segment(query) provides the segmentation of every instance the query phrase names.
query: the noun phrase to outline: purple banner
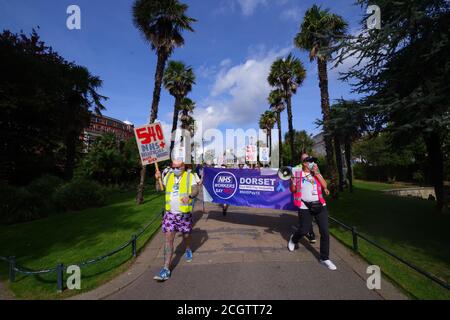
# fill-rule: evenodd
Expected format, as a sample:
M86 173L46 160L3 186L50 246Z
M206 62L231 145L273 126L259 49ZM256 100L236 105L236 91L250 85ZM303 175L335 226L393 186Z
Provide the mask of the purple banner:
M210 202L240 206L275 209L282 210L296 210L293 204L293 195L289 189L290 181L281 180L278 176L278 170L266 168L256 169L232 169L210 168L204 168L203 175L203 188L205 201Z

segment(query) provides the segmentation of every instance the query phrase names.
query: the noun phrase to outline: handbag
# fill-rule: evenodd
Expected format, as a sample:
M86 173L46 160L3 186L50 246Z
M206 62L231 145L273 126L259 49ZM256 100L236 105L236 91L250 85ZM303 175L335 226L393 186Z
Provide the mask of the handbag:
M302 201L309 210L312 215L316 215L320 214L323 208L323 204L319 201L308 202Z

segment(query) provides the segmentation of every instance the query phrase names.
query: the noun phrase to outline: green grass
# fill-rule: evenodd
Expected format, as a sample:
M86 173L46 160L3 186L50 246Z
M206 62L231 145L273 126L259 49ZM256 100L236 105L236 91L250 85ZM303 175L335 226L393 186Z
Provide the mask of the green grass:
M139 206L135 204L135 191L112 195L110 204L100 208L92 208L76 212L71 212L58 215L52 215L45 219L9 226L0 226L0 256L16 256L19 265L32 269L54 268L60 262L66 266L97 257L109 252L125 243L136 233L156 216L160 214L163 206L163 195L147 190L144 205ZM10 283L4 281L17 298L24 299L61 299L90 290L106 282L127 269L131 262L131 245L121 252L93 265L86 266L81 269L81 290L66 290L61 294L56 293L56 275L53 273L40 276L25 276L17 273L16 282ZM142 248L160 226L160 222L158 218L137 241L138 250ZM0 261L0 276L2 280L7 280L7 265Z
M354 193L344 192L337 201L329 201L329 208L331 216L349 225L357 227L358 231L399 256L449 283L450 279L450 215L436 212L434 208L435 202L425 200L399 197L383 194L382 190L396 188L402 185L397 185L360 181L356 181ZM450 291L443 288L414 271L363 240L359 238L359 252L368 261L373 264L379 265L384 275L391 279L412 297L420 299L450 299ZM351 246L352 240L351 233L331 222L330 230L333 235L346 245Z

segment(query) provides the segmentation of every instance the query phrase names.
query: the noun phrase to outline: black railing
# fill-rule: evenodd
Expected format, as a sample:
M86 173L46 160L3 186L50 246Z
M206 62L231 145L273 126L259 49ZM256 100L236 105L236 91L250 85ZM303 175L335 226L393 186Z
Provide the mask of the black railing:
M16 274L31 275L39 275L51 273L56 273L57 277L57 291L62 292L64 288L64 273L66 269L64 263L58 263L55 268L51 268L39 270L32 270L24 267L17 264L16 257L4 257L0 256L0 260L9 263L9 281L14 282L16 278ZM88 260L73 264L71 264L80 267L82 267L96 263L120 252L131 245L131 255L134 259L137 255L137 239L142 236L147 229L157 220L161 218L161 215L157 215L137 233L133 235L130 240L110 252L98 257Z
M330 216L329 215L329 219L345 229L351 231L352 235L352 247L355 252L359 252L358 241L358 237L364 240L370 244L374 246L388 255L402 263L435 283L448 290L450 290L450 285L432 274L422 269L400 257L394 253L388 250L366 236L358 232L356 228L345 224L338 220Z

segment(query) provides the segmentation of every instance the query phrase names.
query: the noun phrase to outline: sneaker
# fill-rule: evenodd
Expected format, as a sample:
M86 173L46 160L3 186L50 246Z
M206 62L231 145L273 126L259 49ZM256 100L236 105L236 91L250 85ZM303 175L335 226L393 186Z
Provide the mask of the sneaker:
M293 236L292 234L291 236L288 243L288 250L292 252L295 250L295 244L292 240Z
M306 236L306 237L309 241L309 243L314 244L316 243L315 235L312 231L312 233L308 233Z
M320 263L325 266L330 270L336 270L337 268L331 260L320 260Z
M193 258L193 254L191 250L189 249L187 249L185 253L185 256L186 262L191 262Z
M170 270L164 267L165 268L162 268L158 275L154 276L154 278L152 279L159 281L165 281L169 279L171 274Z

